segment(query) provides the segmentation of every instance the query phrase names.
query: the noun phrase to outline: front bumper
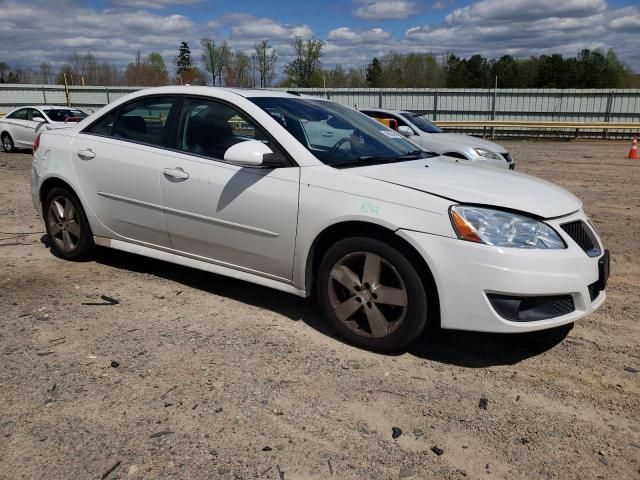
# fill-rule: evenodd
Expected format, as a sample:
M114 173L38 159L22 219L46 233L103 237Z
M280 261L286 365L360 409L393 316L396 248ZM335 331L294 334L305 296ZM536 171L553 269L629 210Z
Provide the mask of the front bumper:
M559 227L560 223L581 219L586 221L586 216L581 212L548 222L563 238L569 248L558 250L533 250L495 247L451 238L404 230L397 232L422 254L431 269L438 289L442 328L501 333L525 332L546 329L573 322L597 309L605 300L606 294L602 290L592 301L589 286L599 281L599 257L591 258ZM494 309L489 298L491 294L522 297L571 295L574 308L572 312L551 318L531 321L511 321L503 317Z

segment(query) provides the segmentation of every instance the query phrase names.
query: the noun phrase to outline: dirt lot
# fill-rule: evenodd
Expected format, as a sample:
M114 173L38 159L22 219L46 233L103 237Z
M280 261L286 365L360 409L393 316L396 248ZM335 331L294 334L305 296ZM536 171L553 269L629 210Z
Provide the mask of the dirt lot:
M612 253L612 273L606 306L570 329L519 336L507 336L435 331L408 352L397 356L378 355L347 346L326 329L312 302L238 281L116 252L98 251L94 262L72 263L57 259L39 242L44 230L29 201L30 154L0 154L0 379L0 478L263 478L267 479L524 478L640 478L640 168L640 162L625 160L628 142L514 143L507 144L524 171L555 181L580 196ZM100 294L119 300L119 305L101 305ZM392 426L402 429L401 437L392 439ZM481 397L487 399L486 409L479 407Z

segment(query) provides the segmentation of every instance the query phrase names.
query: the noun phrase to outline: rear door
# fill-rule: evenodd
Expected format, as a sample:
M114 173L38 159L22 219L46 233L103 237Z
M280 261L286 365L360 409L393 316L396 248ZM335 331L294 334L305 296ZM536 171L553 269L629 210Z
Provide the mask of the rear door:
M29 110L28 108L23 108L14 112L7 117L6 121L10 123L9 132L13 140L16 147L23 148L28 146L28 142L26 132L27 131L26 127Z
M75 138L71 146L71 156L83 195L87 203L102 223L111 231L109 236L160 247L171 247L163 213L159 181L163 158L166 154L165 145L169 130L169 122L175 103L175 96L150 96L132 101L105 115L88 127Z
M176 136L175 154L165 158L163 173L160 178L167 225L173 248L182 252L226 266L281 279L291 280L297 222L300 167L287 165L283 154L258 125L242 112L231 105L210 99L188 98L184 102ZM286 167L278 168L243 167L224 162L224 153L231 145L254 138L267 144Z

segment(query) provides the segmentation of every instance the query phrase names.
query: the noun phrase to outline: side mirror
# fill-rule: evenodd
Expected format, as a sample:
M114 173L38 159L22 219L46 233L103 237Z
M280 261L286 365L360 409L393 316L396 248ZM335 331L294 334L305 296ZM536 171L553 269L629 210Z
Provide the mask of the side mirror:
M274 153L268 146L261 142L256 140L248 140L236 144L230 147L225 151L224 160L231 163L243 166L259 166L265 164L265 156L272 154Z
M399 133L406 137L410 137L414 135L414 133L412 129L410 127L406 126L399 126L397 130Z
M40 123L45 123L45 119L41 117L37 116L36 117L32 117L32 121Z

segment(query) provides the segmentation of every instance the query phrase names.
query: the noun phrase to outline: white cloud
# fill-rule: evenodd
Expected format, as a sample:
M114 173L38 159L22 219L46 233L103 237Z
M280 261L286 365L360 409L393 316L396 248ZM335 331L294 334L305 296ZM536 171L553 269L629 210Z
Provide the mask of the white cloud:
M479 53L484 55L497 57L506 54L523 57L542 54L557 53L574 56L583 48L614 48L622 59L637 70L640 65L640 54L630 33L640 31L640 11L635 6L611 11L603 0L538 0L534 2L527 0L482 0L471 5L457 9L447 16L445 24L416 26L405 31L405 41L412 48L441 53L451 52L463 56Z
M391 38L391 34L381 28L374 28L367 30L357 32L347 27L342 27L332 30L328 34L328 39L336 42L336 43L359 44L365 42L377 42L390 39Z
M633 33L640 33L640 9L633 7L627 7L619 10L617 14L609 23L609 28L615 31Z
M44 2L33 2L29 4L13 1L3 2L0 20L0 57L11 64L36 66L45 61L60 64L73 54L91 52L98 60L123 64L131 61L138 48L145 54L154 51L164 51L173 46L176 52L179 44L185 37L185 32L193 32L196 25L189 19L180 15L159 15L143 10L126 11L120 10L110 10L100 11L82 7L78 1L62 0L55 7L55 21L52 21L52 9Z
M116 6L126 7L131 8L160 9L173 6L187 5L191 5L202 2L204 0L111 0L111 3Z
M370 20L397 19L405 19L412 15L416 14L421 10L415 1L399 0L383 0L381 1L367 1L361 6L356 8L352 11L353 15L359 18ZM364 3L360 1L357 3Z
M232 39L249 39L253 40L265 38L273 40L278 39L290 39L296 36L310 37L314 34L312 30L307 24L293 25L283 24L269 18L255 16L250 14L238 13L230 13L217 18L211 21L207 24L209 28L218 29L225 27L229 28Z
M566 17L581 18L605 11L607 7L605 0L493 0L482 0L468 6L457 9L447 16L447 22L451 24L464 23L483 23L488 21L497 22L507 20L524 20L528 22L551 17Z

